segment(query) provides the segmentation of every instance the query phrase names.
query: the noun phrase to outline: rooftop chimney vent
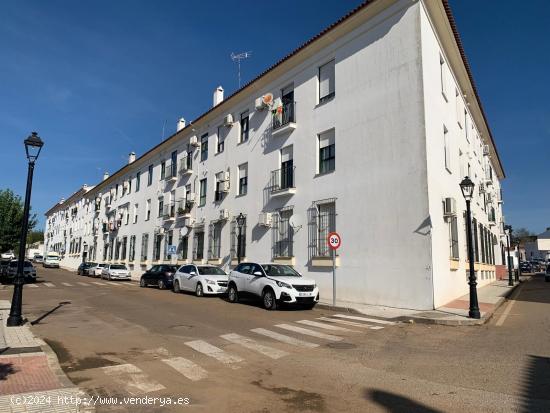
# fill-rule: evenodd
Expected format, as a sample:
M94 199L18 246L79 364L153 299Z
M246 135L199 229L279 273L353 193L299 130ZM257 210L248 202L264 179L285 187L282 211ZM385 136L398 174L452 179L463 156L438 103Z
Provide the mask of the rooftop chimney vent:
M106 171L103 176L103 181L107 180L109 177L110 176L108 172Z
M186 124L186 122L184 118L183 117L179 119L177 123L177 132L178 132L185 128Z
M135 152L132 151L129 155L128 160L128 164L130 164L134 162L136 158L136 156Z
M218 86L215 90L213 96L213 107L217 106L219 104L223 101L224 97L224 91L222 87L220 86Z

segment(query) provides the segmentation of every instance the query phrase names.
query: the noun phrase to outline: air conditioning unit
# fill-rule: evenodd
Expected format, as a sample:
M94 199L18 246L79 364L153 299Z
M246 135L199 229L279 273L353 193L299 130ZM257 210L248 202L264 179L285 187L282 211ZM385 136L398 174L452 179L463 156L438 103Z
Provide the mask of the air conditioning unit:
M220 181L219 190L219 191L224 192L229 192L230 188L230 184L229 181L225 180L227 181Z
M444 216L447 217L455 216L456 214L456 200L453 198L447 197L449 198L445 198L443 203L444 205Z
M256 110L262 110L272 105L273 103L273 94L269 93L266 94L260 97L255 100L255 106Z
M195 223L195 219L191 217L189 217L185 219L185 226L189 227L193 227L194 223Z
M160 235L164 234L165 230L164 227L159 227L155 229L155 234Z
M227 209L222 209L220 210L219 219L221 220L225 220L229 219L229 210Z
M194 203L196 199L196 194L193 192L189 192L191 193L186 194L186 201L189 202Z
M189 145L196 147L200 146L197 136L193 136L190 138Z
M261 212L259 215L259 225L262 226L267 227L271 227L273 222L273 218L271 213L265 212Z
M233 124L233 118L232 114L229 114L224 117L224 121L223 122L224 126L231 127Z
M490 154L490 150L489 145L484 145L483 148L483 155L485 156L489 156Z

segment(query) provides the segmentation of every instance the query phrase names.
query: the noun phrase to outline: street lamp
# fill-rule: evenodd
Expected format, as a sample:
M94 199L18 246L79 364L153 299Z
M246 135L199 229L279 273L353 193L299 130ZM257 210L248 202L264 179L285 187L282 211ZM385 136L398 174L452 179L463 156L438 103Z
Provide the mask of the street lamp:
M512 226L507 224L504 228L507 236L507 248L508 270L508 284L509 286L513 286L514 284L512 272L512 266L510 254L510 240L512 233Z
M23 272L25 255L26 240L27 236L31 193L32 189L32 183L35 161L37 160L44 142L39 137L36 132L33 132L24 142L28 164L28 170L26 190L24 205L23 221L22 222L18 258L17 273L14 279L14 288L12 301L10 310L10 314L7 320L7 326L11 327L16 326L21 326L24 322L22 316L22 296L24 280L24 276Z
M246 218L241 212L237 218L236 218L238 229L238 235L237 256L238 262L240 265L242 253L242 230L246 222Z
M472 234L471 213L470 204L474 191L474 184L467 175L460 184L461 190L466 202L466 210L467 214L466 221L467 226L468 246L469 272L470 299L469 316L471 318L480 319L480 314L478 302L476 284L477 286L474 264L474 258Z

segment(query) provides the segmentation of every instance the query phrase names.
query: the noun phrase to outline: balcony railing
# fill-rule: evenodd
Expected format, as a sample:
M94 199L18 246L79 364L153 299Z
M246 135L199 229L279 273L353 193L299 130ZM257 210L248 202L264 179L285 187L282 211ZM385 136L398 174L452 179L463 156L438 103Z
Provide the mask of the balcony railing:
M163 178L167 181L171 181L177 179L177 177L176 164L170 164L166 166L165 173L165 178Z
M273 110L272 127L274 131L283 127L287 125L295 123L296 121L295 117L296 113L296 102L289 102Z
M281 169L275 170L271 172L271 180L270 184L271 192L283 191L284 190L294 189L294 176L295 166L290 166Z
M183 175L192 173L192 158L191 156L187 156L183 158L182 158L180 162L180 166L179 173Z
M180 216L184 216L188 214L190 214L192 207L192 203L189 202L184 198L177 201L177 215Z
M163 206L163 218L166 220L174 219L175 218L176 210L176 205L174 202Z

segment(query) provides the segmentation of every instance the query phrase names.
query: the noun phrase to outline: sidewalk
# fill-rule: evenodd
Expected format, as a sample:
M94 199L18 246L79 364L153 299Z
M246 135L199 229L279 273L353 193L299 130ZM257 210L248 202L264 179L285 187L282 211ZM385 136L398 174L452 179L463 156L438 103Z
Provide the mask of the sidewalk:
M499 280L478 289L478 299L481 316L480 320L468 318L469 302L469 295L467 294L434 310L427 311L423 311L371 305L352 304L338 301L336 307L320 302L319 308L334 309L399 322L412 322L455 326L468 325L481 325L486 323L492 316L496 310L514 290L519 284L517 283L513 286L508 286L508 280ZM521 282L527 281L531 277L522 277L519 278Z
M88 397L70 382L60 367L56 355L45 342L35 337L27 325L19 327L6 327L6 321L9 314L10 302L5 300L0 300L0 413L31 412L94 412L94 408L76 404L77 399L84 400Z

